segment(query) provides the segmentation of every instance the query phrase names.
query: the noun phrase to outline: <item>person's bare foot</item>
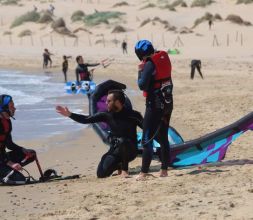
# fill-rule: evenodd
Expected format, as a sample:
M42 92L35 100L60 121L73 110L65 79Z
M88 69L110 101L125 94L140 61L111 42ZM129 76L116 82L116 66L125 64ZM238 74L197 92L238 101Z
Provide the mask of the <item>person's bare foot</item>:
M130 177L127 171L122 170L120 175L121 175L122 178L130 178Z
M160 170L160 177L167 177L168 175L168 171L166 170Z
M146 179L147 175L147 173L140 172L138 176L136 177L136 181L142 181Z

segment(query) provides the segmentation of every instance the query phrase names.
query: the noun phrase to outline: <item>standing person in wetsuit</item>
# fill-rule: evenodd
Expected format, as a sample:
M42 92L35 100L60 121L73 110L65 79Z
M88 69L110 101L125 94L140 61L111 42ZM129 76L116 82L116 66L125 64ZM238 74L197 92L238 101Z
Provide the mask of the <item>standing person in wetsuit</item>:
M67 78L68 64L68 59L72 57L70 56L68 56L64 55L63 58L62 69L64 76L65 84L67 82Z
M163 51L155 51L151 42L147 40L139 40L135 46L135 53L140 60L138 76L138 86L143 92L144 97L146 97L146 107L143 124L143 135L142 142L143 148L141 172L137 178L137 180L142 180L147 176L153 155L153 139L155 138L159 143L161 147L160 157L161 161L161 166L160 177L164 177L168 176L167 169L169 165L170 155L168 136L169 125L173 107L173 99L172 92L173 86L171 76L171 64L167 52Z
M90 72L88 71L88 67L94 67L100 65L100 63L91 64L85 63L84 62L83 57L79 55L79 56L76 57L76 61L78 65L77 66L75 71L76 73L76 80L79 85L80 83L80 81L90 81L92 80L92 76Z
M124 55L126 53L127 55L127 42L124 40L121 45L123 53Z
M48 62L50 62L50 67L52 67L52 61L50 56L54 54L50 53L48 49L44 49L43 58L43 69L47 68L48 66Z
M136 158L137 154L137 126L142 127L142 121L143 119L140 113L131 109L127 109L124 105L125 101L125 96L123 92L119 90L113 90L108 92L107 101L107 112L100 112L92 116L87 116L73 113L69 111L67 107L57 106L56 111L64 116L68 117L77 122L85 124L101 122L106 122L111 130L111 134L109 138L110 148L108 152L103 155L97 169L97 178L103 178L108 177L116 170L118 170L122 177L128 177L128 163Z
M27 149L18 145L13 142L11 133L12 129L12 123L10 119L14 116L16 108L15 109L14 103L11 96L3 94L4 95L0 95L0 181L4 182L5 184L9 184L13 185L18 184L25 184L25 178L23 174L18 171L22 170L22 167L32 162L36 159L36 152L33 150ZM7 147L11 151L5 152ZM8 178L5 177L8 176Z
M191 77L192 81L194 79L195 69L197 69L197 72L198 70L200 76L201 76L202 79L204 79L201 71L201 60L192 60L191 63Z

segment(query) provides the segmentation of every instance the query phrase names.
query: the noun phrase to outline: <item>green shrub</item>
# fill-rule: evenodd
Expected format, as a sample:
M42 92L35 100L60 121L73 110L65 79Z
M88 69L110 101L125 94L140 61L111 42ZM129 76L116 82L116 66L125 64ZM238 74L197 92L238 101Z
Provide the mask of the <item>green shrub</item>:
M253 0L237 0L237 4L243 4L241 3L248 4L253 3Z
M33 33L29 30L28 29L21 31L18 36L18 37L31 36L32 34Z
M20 0L4 0L6 1L1 1L1 4L4 5L17 5L19 1Z
M205 15L200 18L196 19L194 23L193 28L194 28L201 23L209 20L213 20L213 15L212 14L207 12Z
M54 29L61 28L62 27L66 27L66 26L65 22L63 18L60 18L56 20L52 23L51 27Z
M53 19L51 15L47 10L45 13L44 11L42 15L41 13L40 20L39 18L38 23L49 23L53 21Z
M156 5L152 3L150 3L146 5L139 9L142 10L149 8L153 8L157 6Z
M252 25L251 22L247 21L244 21L240 16L232 14L231 14L227 16L226 20L231 21L229 22L235 23L241 25L251 26Z
M176 10L173 6L166 4L168 5L163 6L162 9L167 9L171 11L176 11Z
M2 34L5 35L12 35L12 32L10 31L6 31Z
M205 7L213 3L215 1L211 0L194 0L192 3L191 7Z
M126 13L124 13L118 12L107 11L103 12L96 12L92 14L85 16L84 21L88 26L92 26L97 25L102 23L109 24L109 20L112 19L117 19L121 18L121 16Z
M72 14L71 18L72 22L83 20L83 19L85 15L85 13L83 11L79 10L77 11L76 11Z
M125 1L117 3L112 6L113 8L117 7L126 6L130 5L126 2Z
M13 28L22 24L25 22L36 22L38 21L40 17L39 13L35 12L36 11L32 11L30 12L25 13L27 14L22 15L14 20L12 24L11 23L11 28Z
M183 3L185 2L182 0L175 0L174 2L169 5L173 8L174 8L182 4Z

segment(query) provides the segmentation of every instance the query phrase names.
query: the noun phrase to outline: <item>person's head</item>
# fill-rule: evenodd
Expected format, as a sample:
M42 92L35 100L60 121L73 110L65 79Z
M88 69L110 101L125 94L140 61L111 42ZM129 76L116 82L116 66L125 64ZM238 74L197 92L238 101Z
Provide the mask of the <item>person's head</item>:
M68 58L64 55L63 54L63 59L66 60Z
M110 90L108 93L106 102L107 106L107 110L110 112L116 112L120 111L123 107L125 103L125 95L123 91L121 90Z
M47 52L48 52L48 49L45 48L44 51Z
M79 64L83 64L83 57L79 55L79 56L76 57L76 62Z
M137 42L135 46L135 52L137 56L140 59L138 60L142 60L151 55L155 52L154 48L151 42L147 40L141 40Z
M12 97L9 95L3 94L1 95L0 96L0 113L2 114L6 117L13 117L15 113L16 108L15 107Z

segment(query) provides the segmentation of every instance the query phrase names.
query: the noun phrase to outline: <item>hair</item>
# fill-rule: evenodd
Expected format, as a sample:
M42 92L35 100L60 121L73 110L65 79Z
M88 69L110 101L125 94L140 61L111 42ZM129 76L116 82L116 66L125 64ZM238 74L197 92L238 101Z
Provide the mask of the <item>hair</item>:
M78 64L79 59L83 56L79 55L76 57L76 61Z
M118 100L121 104L125 104L125 102L126 98L124 92L121 90L109 90L108 92L108 96L109 94L113 94L114 100Z
M67 58L65 54L63 57L63 59L66 59Z

